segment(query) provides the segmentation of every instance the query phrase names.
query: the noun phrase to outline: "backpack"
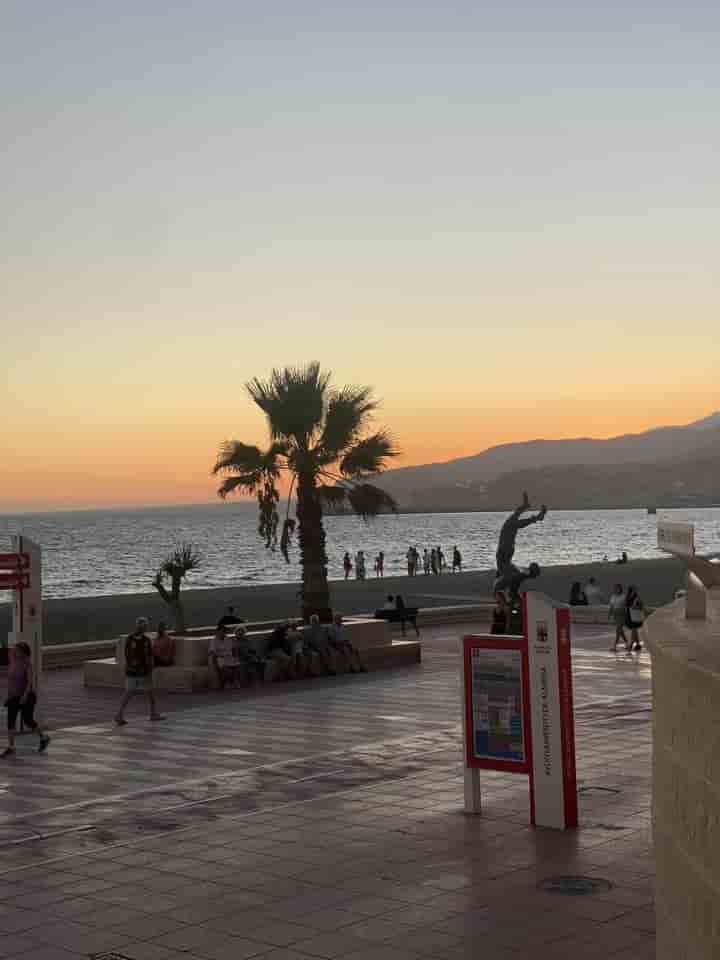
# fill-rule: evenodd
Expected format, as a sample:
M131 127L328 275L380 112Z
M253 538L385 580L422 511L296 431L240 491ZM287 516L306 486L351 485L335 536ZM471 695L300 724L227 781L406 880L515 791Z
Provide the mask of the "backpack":
M125 644L126 674L130 676L144 676L150 674L152 670L152 653L151 644L149 638L144 635L140 636L130 635L127 639Z

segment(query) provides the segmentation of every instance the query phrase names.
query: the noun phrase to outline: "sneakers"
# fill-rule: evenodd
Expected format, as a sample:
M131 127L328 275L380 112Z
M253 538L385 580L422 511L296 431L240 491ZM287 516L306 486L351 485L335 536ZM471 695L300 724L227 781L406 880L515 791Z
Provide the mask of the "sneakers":
M152 721L161 721L165 720L165 716L158 713L154 714L151 714L150 719Z
M3 752L1 756L4 758L10 757L15 755L15 749L10 747L7 747Z
M50 742L50 737L47 735L41 737L38 748L38 752L41 753L45 752Z

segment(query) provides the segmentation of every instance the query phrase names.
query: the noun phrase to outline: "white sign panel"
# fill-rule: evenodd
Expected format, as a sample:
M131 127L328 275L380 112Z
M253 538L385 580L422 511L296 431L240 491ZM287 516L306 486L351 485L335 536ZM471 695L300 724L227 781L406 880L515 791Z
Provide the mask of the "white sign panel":
M666 521L659 521L657 527L657 545L660 550L680 556L690 557L695 555L694 534L694 524Z
M574 759L574 742L569 627L566 614L557 610L549 599L540 593L528 592L526 596L528 657L533 753L533 770L535 821L537 825L562 829L577 824L577 804ZM559 629L563 636L558 636L558 624L566 624Z

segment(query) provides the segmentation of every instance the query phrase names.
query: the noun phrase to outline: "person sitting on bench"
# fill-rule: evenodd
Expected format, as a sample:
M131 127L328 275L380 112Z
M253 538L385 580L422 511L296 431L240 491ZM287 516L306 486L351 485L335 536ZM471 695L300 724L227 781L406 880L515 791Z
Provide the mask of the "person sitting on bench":
M233 652L232 645L232 640L227 634L226 626L218 626L214 635L210 642L208 650L210 663L216 673L221 690L228 681L237 685L239 663Z
M174 637L168 634L166 624L162 621L158 623L156 636L152 644L152 648L154 663L154 667L165 667L172 666L174 662L176 645Z
M311 668L313 660L318 659L325 673L333 675L337 672L332 663L332 653L329 645L327 629L321 625L318 614L312 614L309 623L303 630L304 653L308 660L308 667Z
M254 640L250 638L244 626L240 626L236 629L234 651L239 663L244 667L250 685L264 684L266 659L258 654Z
M297 675L294 646L289 635L291 626L289 620L279 625L274 629L268 642L267 650L268 658L274 662L279 676L284 679L289 680L295 679Z
M404 601L401 595L397 594L395 598L395 603L396 609L401 625L402 635L406 636L405 624L407 620L414 628L418 637L420 634L417 625L417 610L409 611L405 606Z
M329 646L340 660L346 670L353 672L367 672L359 653L347 637L345 632L341 613L335 613L329 633Z

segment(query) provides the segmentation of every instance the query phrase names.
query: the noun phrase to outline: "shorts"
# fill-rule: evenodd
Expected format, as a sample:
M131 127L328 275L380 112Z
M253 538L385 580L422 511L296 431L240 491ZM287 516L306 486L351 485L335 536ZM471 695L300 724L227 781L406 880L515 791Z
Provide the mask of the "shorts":
M9 698L6 703L7 709L7 726L8 730L15 731L18 715L22 716L22 724L33 731L37 726L34 716L34 710L36 702L36 697L32 695L28 697L25 703L21 703L21 698L17 697Z
M152 691L152 675L146 675L136 676L126 675L126 690L129 692L137 692Z

